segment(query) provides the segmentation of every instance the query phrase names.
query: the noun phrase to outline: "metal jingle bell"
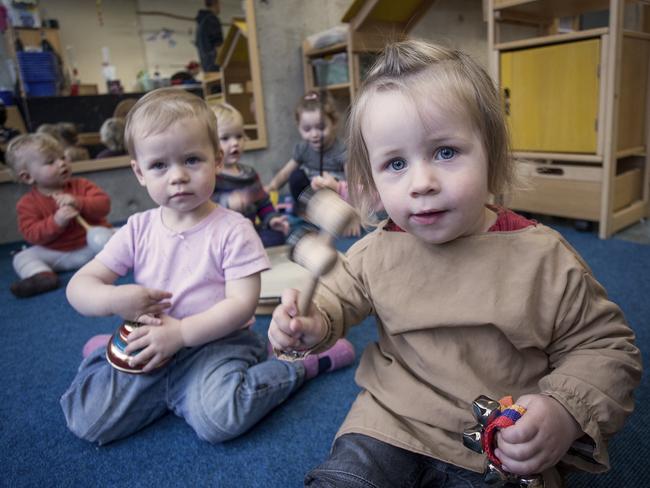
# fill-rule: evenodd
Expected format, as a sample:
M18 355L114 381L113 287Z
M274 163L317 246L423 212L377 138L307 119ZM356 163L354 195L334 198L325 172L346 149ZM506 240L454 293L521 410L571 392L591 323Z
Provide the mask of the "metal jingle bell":
M531 476L529 477L520 477L518 480L520 487L533 488L544 488L545 484L543 478L540 476Z
M473 451L480 454L484 452L481 439L482 439L483 426L481 424L477 424L463 431L463 445Z
M502 470L494 464L492 462L488 461L485 474L483 478L486 484L491 485L496 487L500 487L505 486L506 483L511 482L510 477Z
M474 400L472 404L472 411L477 421L484 427L485 427L497 417L500 413L500 406L499 402L489 398L489 397L482 395Z

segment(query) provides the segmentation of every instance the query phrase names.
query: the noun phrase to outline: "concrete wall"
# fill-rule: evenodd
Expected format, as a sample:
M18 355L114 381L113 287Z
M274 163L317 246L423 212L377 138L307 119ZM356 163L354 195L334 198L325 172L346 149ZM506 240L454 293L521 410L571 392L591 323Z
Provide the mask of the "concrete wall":
M352 0L255 0L257 27L269 144L265 150L245 152L244 161L255 166L265 183L290 158L293 146L299 139L293 116L294 107L304 90L302 68L301 46L305 37L337 25L350 4ZM486 27L482 19L481 2L477 0L438 0L411 32L412 37L429 39L466 50L484 64L487 58ZM139 186L129 167L115 170L90 173L83 175L96 182L110 194L113 202L109 220L116 222L125 220L131 213L153 206L145 190ZM0 206L5 209L0 220L0 243L20 240L15 221L15 203L25 188L16 184L0 183ZM229 22L228 13L241 8L241 0L222 0L222 21ZM153 8L155 1L139 0L139 8ZM47 4L70 5L72 0L49 0ZM86 23L93 23L96 13L93 7L87 14ZM137 0L117 0L121 5L135 5ZM104 2L105 8L114 2Z

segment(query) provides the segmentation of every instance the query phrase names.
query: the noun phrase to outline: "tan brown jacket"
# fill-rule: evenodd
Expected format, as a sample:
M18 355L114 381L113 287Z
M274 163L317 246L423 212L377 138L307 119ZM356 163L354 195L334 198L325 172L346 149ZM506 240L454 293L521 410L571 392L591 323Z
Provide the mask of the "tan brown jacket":
M609 468L607 440L621 428L633 409L633 390L639 383L642 369L639 349L619 307L612 303L583 260L560 235L542 224L511 232L492 232L458 239L442 245L429 245L405 232L388 232L381 227L355 244L318 289L316 303L327 322L331 334L314 350L323 350L370 314L376 314L379 340L365 348L355 379L362 389L337 436L353 431L478 472L484 471L486 457L468 450L461 442L461 431L474 422L469 408L473 399L482 394L495 398L511 395L515 398L528 393L546 393L560 402L573 416L594 444L591 456L567 455L562 461L594 473ZM556 485L550 476L546 486Z

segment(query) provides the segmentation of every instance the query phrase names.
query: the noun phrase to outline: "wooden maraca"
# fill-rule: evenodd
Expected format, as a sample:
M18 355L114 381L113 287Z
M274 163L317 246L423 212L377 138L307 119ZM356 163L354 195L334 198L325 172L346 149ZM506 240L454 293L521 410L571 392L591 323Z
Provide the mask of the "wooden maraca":
M104 246L112 236L114 232L114 229L101 226L92 226L80 215L76 215L75 219L86 231L86 243L95 254L102 250Z
M320 277L328 273L336 264L338 257L336 249L323 240L321 236L315 232L305 232L301 233L295 233L290 236L289 242L290 246L289 255L290 259L304 268L310 273L310 278L300 294L298 302L298 315L305 316L309 314L312 299Z
M301 194L301 199L305 206L304 218L321 228L319 232L306 232L292 235L289 258L310 272L310 278L307 284L300 294L298 302L298 315L305 316L309 314L313 296L320 278L333 269L338 259L338 253L334 247L333 241L352 221L356 216L355 210L330 189L322 189L316 192L309 192ZM292 351L275 351L282 359L295 360L304 357L308 352L294 350Z

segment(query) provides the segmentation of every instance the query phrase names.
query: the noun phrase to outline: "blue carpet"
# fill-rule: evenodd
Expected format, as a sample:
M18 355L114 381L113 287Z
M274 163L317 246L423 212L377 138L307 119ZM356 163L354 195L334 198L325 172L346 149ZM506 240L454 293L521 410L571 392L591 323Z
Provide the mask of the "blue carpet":
M355 367L319 377L308 384L243 437L225 444L213 446L201 441L181 419L169 415L128 439L100 448L77 439L67 430L57 401L69 384L80 361L80 351L87 338L95 334L112 332L118 324L115 318L92 319L79 316L66 302L64 288L30 299L17 301L7 289L14 276L9 251L18 246L0 246L0 322L3 334L0 364L6 378L0 410L1 486L71 486L207 486L232 487L299 487L306 472L325 458L334 435L358 391L353 379ZM617 240L599 241L594 234L579 233L570 228L560 228L562 232L584 257L616 302L623 308L644 352L644 364L648 364L650 301L650 247ZM637 410L611 445L612 471L600 476L577 474L570 477L570 487L619 487L636 486L649 475L650 441L650 416L642 406L650 403L650 391L645 381L637 393ZM373 320L369 319L353 329L349 337L359 351L376 337ZM270 317L259 317L255 329L265 336ZM349 247L351 240L340 243L342 248ZM66 283L71 274L62 276Z

